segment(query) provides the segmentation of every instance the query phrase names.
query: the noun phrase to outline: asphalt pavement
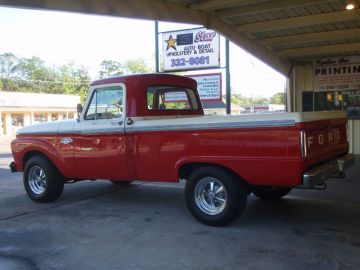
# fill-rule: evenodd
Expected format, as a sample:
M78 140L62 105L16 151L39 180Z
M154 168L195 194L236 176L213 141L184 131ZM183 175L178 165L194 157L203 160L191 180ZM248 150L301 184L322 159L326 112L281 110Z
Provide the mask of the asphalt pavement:
M126 187L115 186L107 181L87 181L66 185L62 197L54 203L42 204L32 202L25 193L22 183L22 173L10 173L8 165L12 159L9 146L10 138L0 138L0 270L37 269L127 269L164 269L169 270L200 269L252 269L281 270L314 269L318 270L341 269L360 269L360 159L358 155L356 166L349 170L346 179L333 179L328 182L328 187L326 191L308 190L295 190L278 202L261 201L252 195L249 196L246 210L238 220L225 227L209 227L198 222L191 216L186 207L183 194L184 184L168 184L136 182Z

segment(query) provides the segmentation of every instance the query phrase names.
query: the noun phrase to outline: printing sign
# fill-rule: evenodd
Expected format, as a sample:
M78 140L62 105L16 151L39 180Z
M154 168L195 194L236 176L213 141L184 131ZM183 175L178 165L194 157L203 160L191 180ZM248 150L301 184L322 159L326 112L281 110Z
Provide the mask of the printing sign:
M196 28L198 29L193 29L162 33L163 55L163 63L164 71L189 70L195 70L205 68L215 68L220 66L220 35L214 31L204 28Z
M322 59L314 60L314 69L313 73L314 79L314 91L332 91L355 90L360 89L360 56L351 56L347 57L339 57Z

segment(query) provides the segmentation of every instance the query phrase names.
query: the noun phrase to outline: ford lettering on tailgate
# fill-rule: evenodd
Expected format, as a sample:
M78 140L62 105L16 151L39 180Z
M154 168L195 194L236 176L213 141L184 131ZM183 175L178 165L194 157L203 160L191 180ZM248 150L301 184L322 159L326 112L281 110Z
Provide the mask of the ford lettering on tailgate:
M313 154L320 155L324 155L333 151L337 148L347 143L346 128L345 124L344 126L333 127L329 127L327 131L323 129L324 130L315 130L311 129L306 131L306 148L307 156L313 156Z
M328 145L332 145L339 144L341 140L341 133L339 128L335 128L326 133L324 132L320 132L319 134L310 136L307 137L307 145L309 149L317 144L318 145L324 145L324 143Z

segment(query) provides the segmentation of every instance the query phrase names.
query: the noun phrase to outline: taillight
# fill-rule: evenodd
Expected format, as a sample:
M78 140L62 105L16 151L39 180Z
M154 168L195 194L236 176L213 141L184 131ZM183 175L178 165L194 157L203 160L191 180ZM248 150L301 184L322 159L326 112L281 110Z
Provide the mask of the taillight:
M301 146L301 153L303 158L305 158L307 155L306 137L306 135L305 130L301 130L300 134Z

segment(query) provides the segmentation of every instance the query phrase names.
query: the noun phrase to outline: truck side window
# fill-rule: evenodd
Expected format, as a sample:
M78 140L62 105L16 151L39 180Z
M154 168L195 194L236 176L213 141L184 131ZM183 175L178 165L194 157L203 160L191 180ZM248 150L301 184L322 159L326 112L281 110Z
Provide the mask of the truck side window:
M123 113L123 89L119 86L110 86L112 87L97 88L93 93L93 95L85 116L85 120L96 120L107 119L120 118Z
M182 88L184 87L162 86L153 86L148 88L147 95L147 104L149 110L197 110L199 106L198 105L195 93L192 89Z

